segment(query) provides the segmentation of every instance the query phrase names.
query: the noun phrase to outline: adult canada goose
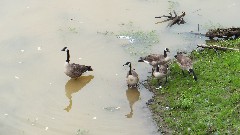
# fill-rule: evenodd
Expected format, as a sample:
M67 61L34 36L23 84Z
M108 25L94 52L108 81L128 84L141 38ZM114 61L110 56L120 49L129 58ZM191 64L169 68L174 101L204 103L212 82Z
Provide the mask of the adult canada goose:
M171 52L170 51L167 47L166 49L165 47L164 54L151 54L147 56L143 57L140 57L140 61L139 59L138 62L144 62L149 64L155 68L158 66L156 65L163 65L169 62L170 60L171 59L167 56L167 52Z
M169 65L165 64L163 65L157 65L157 66L154 70L152 75L158 80L158 84L160 85L159 89L160 87L161 89L160 80L164 78L165 76L165 85L167 81L167 77L169 73L168 66Z
M138 74L133 70L132 69L131 62L125 62L127 63L122 66L127 65L129 65L130 69L128 73L127 72L126 80L129 88L130 87L137 87L137 85L139 81Z
M177 60L178 65L181 67L183 75L184 75L184 70L187 70L189 73L190 74L192 73L193 74L193 78L196 82L197 81L197 77L193 69L193 64L192 60L188 57L183 55L182 52L178 52L177 55L174 56Z
M64 47L61 51L66 51L67 53L67 59L65 63L65 74L70 77L73 78L77 79L79 77L85 72L88 71L92 71L94 70L90 67L92 66L88 66L72 63L70 63L70 58L69 49L66 48L68 47Z

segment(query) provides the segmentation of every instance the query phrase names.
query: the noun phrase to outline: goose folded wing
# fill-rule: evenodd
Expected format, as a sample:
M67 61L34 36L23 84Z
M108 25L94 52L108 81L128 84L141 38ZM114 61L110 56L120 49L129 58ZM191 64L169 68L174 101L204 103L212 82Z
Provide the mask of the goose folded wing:
M138 75L133 69L132 72L133 76L138 77Z
M184 59L180 59L179 63L183 66L187 67L191 67L192 65L192 60L190 58L186 57Z
M72 71L76 74L81 74L87 71L88 69L85 65L81 65L73 63L72 66L73 70Z
M162 55L158 54L151 54L147 56L146 55L146 60L150 62L155 61L157 61L163 57Z

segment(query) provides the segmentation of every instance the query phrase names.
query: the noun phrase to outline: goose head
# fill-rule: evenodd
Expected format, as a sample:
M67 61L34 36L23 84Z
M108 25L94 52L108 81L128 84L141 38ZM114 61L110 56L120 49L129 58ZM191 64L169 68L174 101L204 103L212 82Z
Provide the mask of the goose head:
M170 50L167 48L165 48L164 51L164 57L167 57L167 52L170 53Z
M64 47L61 51L66 51L67 53L67 58L66 62L69 63L70 61L70 56L69 49L66 48L68 47Z
M182 52L177 52L177 53L174 57L176 58L183 54Z
M127 63L122 66L129 65L130 69L129 71L129 75L132 75L131 69L132 70L131 62L125 62Z
M131 62L125 62L127 63L122 66L129 65L130 64L131 66Z

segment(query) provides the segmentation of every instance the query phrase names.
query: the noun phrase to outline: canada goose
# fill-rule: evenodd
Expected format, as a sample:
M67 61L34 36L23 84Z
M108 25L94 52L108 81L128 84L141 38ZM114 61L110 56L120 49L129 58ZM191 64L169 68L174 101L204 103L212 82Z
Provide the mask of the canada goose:
M88 71L93 71L93 68L92 70L91 66L80 65L78 64L72 63L68 63L70 62L70 58L69 49L66 48L68 47L64 47L61 51L66 51L67 53L67 59L65 63L65 74L70 77L73 78L77 79L79 77L85 72Z
M127 63L122 66L127 65L129 65L130 69L128 73L127 74L126 79L127 77L126 81L127 80L128 87L137 87L138 81L139 81L138 74L133 70L132 69L131 62L125 62Z
M166 49L165 47L164 54L151 54L145 57L140 57L140 61L139 59L138 62L144 62L149 64L155 68L158 66L156 65L163 65L169 62L170 60L171 59L167 56L167 52L171 52L170 51L167 47Z
M158 81L158 84L160 85L159 89L160 87L161 89L160 80L164 78L165 76L165 85L167 81L167 77L169 73L168 66L169 65L165 64L163 65L157 65L157 66L154 70L152 74Z
M183 75L184 75L184 70L187 70L189 73L190 74L192 73L193 74L193 78L196 82L197 81L197 77L193 69L193 64L192 60L188 57L183 55L182 52L178 52L177 55L174 56L177 60L178 65L181 67Z

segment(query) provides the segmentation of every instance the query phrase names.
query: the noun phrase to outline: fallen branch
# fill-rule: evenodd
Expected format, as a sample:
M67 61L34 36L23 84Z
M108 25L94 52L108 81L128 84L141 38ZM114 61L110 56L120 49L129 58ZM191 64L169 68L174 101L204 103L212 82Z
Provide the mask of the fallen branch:
M173 11L174 15L174 17L170 11L169 15L171 16L162 15L164 16L154 17L157 18L163 18L163 17L167 18L167 19L160 22L156 22L155 24L156 24L168 21L173 20L167 25L170 27L175 24L181 25L179 24L184 24L185 22L183 19L184 15L185 17L185 12L182 12L182 14L178 16L175 11Z
M211 29L207 32L205 36L210 38L211 39L215 38L213 37L221 38L225 38L227 39L231 37L238 38L240 35L240 30L239 26L238 28L231 27L233 28L225 28Z
M212 45L200 44L196 45L199 47L213 49L226 51L227 50L239 51L239 49L234 48L220 47L222 46Z

